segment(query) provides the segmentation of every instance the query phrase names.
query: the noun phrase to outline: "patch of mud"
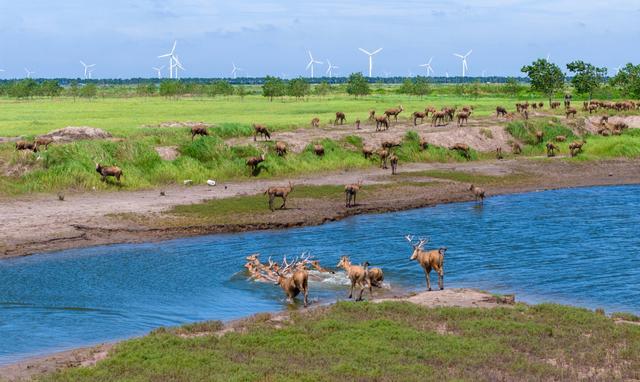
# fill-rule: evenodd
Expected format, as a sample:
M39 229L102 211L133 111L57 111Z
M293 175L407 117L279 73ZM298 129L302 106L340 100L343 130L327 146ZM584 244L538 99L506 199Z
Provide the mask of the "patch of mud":
M167 161L171 161L176 159L180 154L177 146L157 146L159 147L155 147L155 150L162 159Z
M204 122L186 121L166 121L168 122L163 122L155 126L145 125L145 127L151 127L174 128L180 128L189 127L187 128L196 127L209 127L212 125Z
M0 137L0 144L5 143L12 142L16 142L20 140L25 139L21 136L17 136L19 137Z
M111 134L99 128L85 126L75 127L71 126L60 129L58 129L41 136L45 138L50 138L57 142L71 142L81 140L87 140L108 139L113 138Z

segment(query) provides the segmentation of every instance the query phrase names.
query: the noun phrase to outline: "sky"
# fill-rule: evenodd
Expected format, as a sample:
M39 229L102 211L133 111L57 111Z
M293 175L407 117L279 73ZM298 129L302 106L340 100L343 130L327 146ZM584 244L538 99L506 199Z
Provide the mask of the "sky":
M307 76L308 50L323 64L316 67L316 76L325 72L327 58L338 67L337 75L368 71L368 59L358 48L369 50L384 48L374 59L373 75L415 75L425 72L419 65L431 59L435 75L460 75L462 62L452 54L474 50L468 59L469 75L519 75L522 66L538 58L548 57L564 69L567 62L577 59L608 67L611 74L617 66L640 61L640 2L636 0L590 1L578 0L403 0L307 0L57 0L0 0L0 70L0 78L20 78L26 75L24 67L35 72L34 77L82 77L83 69L79 60L95 65L93 78L156 77L152 68L168 64L157 56L170 51L173 42L177 40L176 52L186 70L181 77L229 77L233 62L244 70L243 76L262 76L268 74L286 77Z

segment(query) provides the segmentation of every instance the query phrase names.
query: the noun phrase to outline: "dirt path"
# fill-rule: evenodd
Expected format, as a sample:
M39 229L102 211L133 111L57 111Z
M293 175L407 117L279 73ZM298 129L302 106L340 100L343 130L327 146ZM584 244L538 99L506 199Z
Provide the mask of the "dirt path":
M440 180L418 175L412 176L413 172L428 170L454 170L478 174L499 176L517 173L528 175L515 183L486 186L489 195L553 188L596 185L640 183L639 161L619 160L603 162L572 163L559 160L523 159L517 160L495 161L443 164L423 163L401 165L399 177L390 177L389 172L378 168L311 175L294 180L297 185L340 185L363 180L365 184L400 184L412 180L432 183L429 187L403 186L391 194L382 192L364 201L355 208L348 209L334 201L320 200L296 204L295 199L290 209L255 216L248 224L229 223L206 226L190 226L187 222L178 227L155 226L143 218L165 211L177 205L191 204L207 200L262 193L268 186L284 184L285 180L251 180L221 184L214 187L202 186L185 187L175 186L165 189L166 196L159 196L159 190L69 194L60 202L55 195L41 195L0 199L0 258L68 248L103 244L148 241L210 233L242 231L317 224L361 213L393 211L450 202L470 200L471 196L466 189L468 184ZM136 214L143 217L139 225L117 216L122 214Z

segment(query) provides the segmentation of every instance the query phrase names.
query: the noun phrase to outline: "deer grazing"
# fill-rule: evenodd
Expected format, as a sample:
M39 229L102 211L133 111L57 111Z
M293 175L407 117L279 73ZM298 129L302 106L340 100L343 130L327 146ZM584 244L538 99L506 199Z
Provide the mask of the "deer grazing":
M369 112L368 120L371 121L373 121L375 117L375 113L376 113L374 109L370 109Z
M348 256L342 256L336 267L344 269L351 283L349 296L350 300L353 296L353 291L356 286L360 287L360 291L359 295L355 301L361 301L364 290L368 285L369 289L371 298L372 296L372 291L371 284L368 277L368 272L365 267L356 265L352 265L350 261Z
M288 186L280 187L270 187L263 193L269 196L269 209L274 212L274 201L276 197L282 198L283 202L279 209L285 209L286 205L287 198L293 189L293 183L289 182Z
M399 107L386 110L384 113L384 114L388 117L389 121L392 115L397 123L398 115L404 110L402 105L399 105Z
M336 117L334 121L334 125L337 125L339 121L341 125L346 121L346 117L345 113L341 112L336 112Z
M265 156L264 153L257 157L250 157L246 160L246 164L250 169L252 174L256 174L255 173L257 166L265 160Z
M552 157L555 156L555 151L558 150L558 146L551 142L547 142L546 147L547 155L548 157Z
M500 106L497 106L496 109L496 116L498 117L503 116L501 117L506 117L507 115L507 111L504 107Z
M424 118L428 117L427 116L427 112L423 112L417 111L412 114L413 118L414 126L417 126L417 119L420 119L422 125Z
M194 126L191 127L192 142L196 135L204 136L208 136L208 134L207 127L203 125L196 125Z
M420 239L418 243L414 243L412 236L407 235L405 238L412 246L413 250L410 261L416 260L424 270L428 291L431 291L430 276L431 269L438 273L438 286L440 290L444 290L444 257L447 249L446 247L442 247L436 250L425 250L423 246L427 243L428 239Z
M571 107L567 107L565 114L567 119L571 117L575 117L577 113L577 111L575 108Z
M476 203L480 202L482 205L485 197L485 190L472 184L471 184L469 188L469 192L470 190L474 195L474 196Z
M97 172L101 175L101 179L103 182L106 181L107 177L114 177L117 181L119 184L121 176L122 178L123 172L119 167L115 166L103 166L99 163L96 163L96 172Z
M517 142L513 142L512 145L512 153L516 155L518 155L522 153L522 149L521 145Z
M275 148L276 154L281 157L286 155L287 153L287 146L285 142L278 141L277 143L276 141Z
M465 123L469 124L468 123L468 119L471 113L463 111L461 112L459 112L456 117L457 117L458 125L460 127Z
M582 142L575 141L570 144L569 143L569 148L571 157L575 157L578 153L582 152L582 146L587 142L583 140Z
M544 132L539 130L535 132L536 141L538 144L542 142L544 137Z
M374 287L381 288L382 288L382 283L384 280L384 274L381 268L369 268L370 264L367 260L363 265L364 268L367 269L367 275L370 285Z
M271 136L266 126L259 124L253 124L254 132L254 141L258 140L257 139L257 135L259 134L266 140L270 140Z
M311 121L311 127L315 127L315 128L319 127L320 123L320 119L318 117L314 117Z
M52 143L53 143L53 139L52 138L42 137L37 137L35 141L35 144L38 150L40 150L40 147L43 146L45 150L48 150L48 146Z
M392 171L392 175L396 175L397 171L398 159L397 155L394 153L389 156L389 160L391 167Z
M22 141L18 141L15 143L15 147L17 151L28 150L33 151L34 153L38 151L37 143L33 142Z
M345 185L345 190L344 188L345 196L345 206L348 208L356 205L356 196L362 185L362 180L359 180L358 183Z
M471 158L470 155L470 148L467 144L461 143L457 143L450 147L450 150L454 150L461 154L462 156L468 160Z
M381 115L379 116L375 116L374 118L376 122L376 131L381 131L384 126L384 130L388 130L389 126L389 119L387 115Z
M363 146L362 151L363 154L365 159L369 159L373 154L374 150L372 147L368 146Z
M325 153L325 151L324 147L320 144L315 144L313 148L315 155L320 156L318 157L323 157Z

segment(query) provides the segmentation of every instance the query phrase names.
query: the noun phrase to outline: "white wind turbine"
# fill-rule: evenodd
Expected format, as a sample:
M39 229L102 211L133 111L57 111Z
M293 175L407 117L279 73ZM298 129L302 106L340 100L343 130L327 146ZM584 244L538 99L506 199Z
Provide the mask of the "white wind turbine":
M372 60L373 56L383 50L383 48L379 48L373 52L369 52L366 50L362 48L358 48L360 51L368 55L369 57L369 77L373 76L372 75Z
M174 62L175 74L175 79L179 79L179 70L183 70L184 71L186 70L182 65L178 57L179 56L172 56L173 62Z
M157 72L158 79L161 79L162 77L162 70L163 70L165 66L162 66L158 68L156 67L152 67L152 71L153 70Z
M174 41L173 47L169 53L158 56L158 58L164 58L169 57L169 70L170 68L169 74L169 78L172 79L173 77L173 70L176 65L174 65L175 56L174 55L177 43L177 41ZM177 68L176 70L176 76L177 74Z
M427 63L419 65L420 67L424 67L426 69L427 75L428 76L432 75L434 72L431 66L432 58L432 56Z
M237 78L237 74L243 70L242 68L238 67L235 66L235 63L232 62L232 69L231 74L235 80Z
M90 68L94 67L97 64L91 64L89 65L80 60L81 65L84 67L84 78L86 79L90 78Z
M620 65L614 68L616 72L616 74L618 74L622 68L622 65Z
M329 59L325 60L327 61L328 67L326 73L328 74L329 78L332 78L333 70L333 69L337 69L340 67L332 65Z
M306 65L306 70L308 70L310 69L311 74L311 78L314 78L314 64L322 64L322 62L320 61L314 60L314 59L310 51L308 51L308 52L310 59L310 60L307 66Z
M464 55L463 55L455 53L453 55L462 59L462 77L464 77L466 76L466 72L468 69L467 61L467 57L472 53L472 50L471 50Z
M36 72L29 70L28 68L24 68L24 69L26 73L26 78L31 78L32 75L36 73Z

